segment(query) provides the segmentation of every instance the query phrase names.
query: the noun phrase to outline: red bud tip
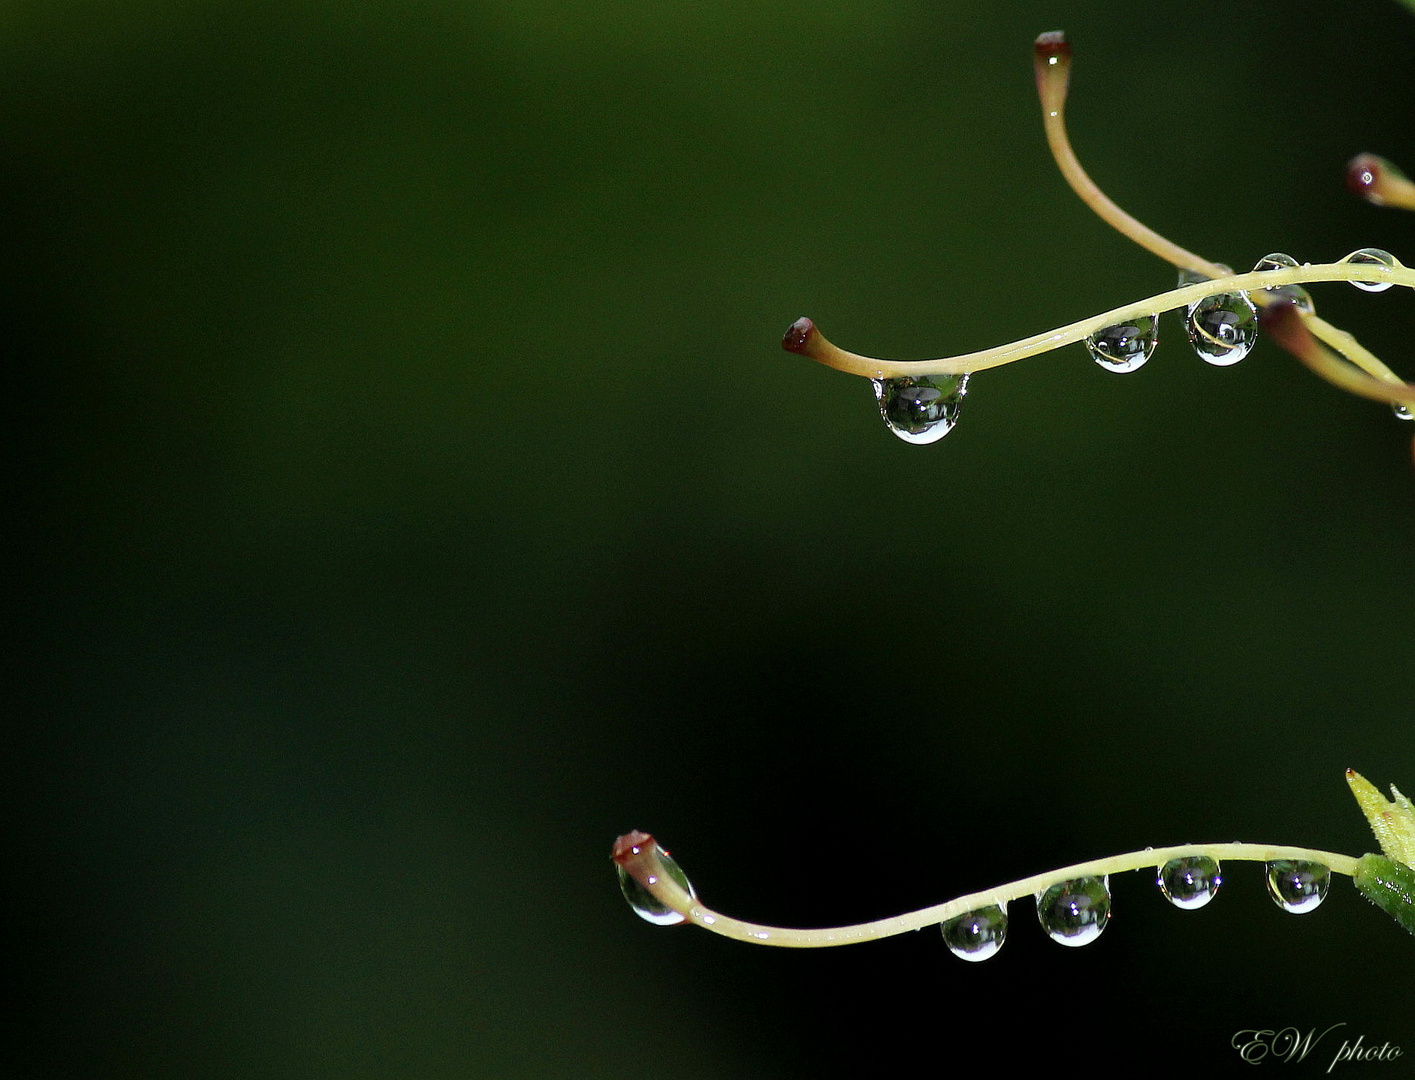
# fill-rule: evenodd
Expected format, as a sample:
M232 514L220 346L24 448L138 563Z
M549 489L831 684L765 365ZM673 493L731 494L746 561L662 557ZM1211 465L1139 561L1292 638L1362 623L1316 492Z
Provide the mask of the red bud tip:
M1259 309L1258 318L1261 328L1286 350L1300 357L1317 343L1307 327L1296 302L1290 299L1283 298L1267 304Z
M1071 49L1063 31L1054 31L1041 34L1034 43L1034 73L1038 96L1045 112L1055 115L1063 107L1068 90Z
M614 861L621 864L639 853L643 849L652 846L656 843L651 835L639 830L634 830L617 838L613 846L611 856Z
M1368 199L1378 199L1375 189L1380 182L1384 170L1387 164L1381 157L1367 153L1362 153L1351 159L1347 166L1346 181L1349 190L1357 196Z
M1071 47L1066 39L1064 31L1050 31L1038 36L1034 44L1034 56L1039 61L1050 61L1053 57L1058 58L1058 62L1064 63L1071 58Z
M809 355L811 339L818 333L812 320L803 316L790 326L783 337L782 346L784 350L803 355Z

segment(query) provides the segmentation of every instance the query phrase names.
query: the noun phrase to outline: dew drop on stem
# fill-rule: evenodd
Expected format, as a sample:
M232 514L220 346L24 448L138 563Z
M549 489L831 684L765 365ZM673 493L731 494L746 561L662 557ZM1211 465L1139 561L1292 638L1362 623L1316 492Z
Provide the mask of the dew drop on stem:
M1050 887L1037 897L1037 909L1039 922L1052 939L1064 945L1077 947L1090 943L1100 936L1109 920L1111 911L1111 897L1107 878L1089 877L1064 881Z
M1319 863L1295 860L1274 860L1266 864L1268 892L1276 904L1287 911L1294 913L1306 913L1316 909L1326 897L1331 882L1331 873L1328 867Z
M695 891L681 868L651 836L643 833L632 833L618 839L615 846L616 871L622 894L633 910L642 918L657 925L674 925L685 921L685 916L660 901L623 864L634 859L641 866L649 868L651 882L657 880L653 875L659 871L690 896L695 898Z
M1238 363L1248 355L1257 337L1257 309L1244 292L1236 292L1207 297L1188 307L1186 322L1188 338L1197 355L1211 365L1223 367Z
M1156 882L1163 895L1175 906L1185 910L1196 910L1208 904L1213 898L1222 882L1220 866L1214 859L1200 855L1177 858L1169 861L1158 870Z
M910 376L871 380L881 415L890 431L905 442L917 445L931 444L944 437L955 426L967 389L969 374L956 375Z
M1106 370L1117 373L1128 373L1137 370L1146 363L1153 353L1158 342L1158 315L1141 316L1133 322L1109 326L1087 337L1085 342L1088 350L1097 364Z
M1402 265L1392 254L1381 249L1373 248L1362 248L1346 256L1342 261L1346 263L1364 265L1368 264L1383 269L1394 269ZM1379 273L1375 281L1352 281L1351 284L1362 290L1375 293L1385 291L1392 287L1393 282L1379 280Z
M1310 293L1300 285L1285 285L1264 290L1265 293L1275 298L1284 297L1292 300L1303 313L1310 314L1315 310ZM1300 264L1291 256L1284 253L1276 252L1267 255L1260 259L1253 268L1255 272L1298 268Z
M954 955L969 961L981 961L989 958L999 951L1006 937L1007 921L1005 905L990 906L960 915L941 924L942 935L947 946Z

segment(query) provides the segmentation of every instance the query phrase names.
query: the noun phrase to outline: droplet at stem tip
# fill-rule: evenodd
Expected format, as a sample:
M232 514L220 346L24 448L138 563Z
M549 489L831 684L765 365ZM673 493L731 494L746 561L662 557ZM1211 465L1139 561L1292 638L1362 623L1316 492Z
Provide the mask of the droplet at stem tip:
M641 849L652 846L655 842L651 835L640 830L634 830L615 839L610 857L617 863L622 865L638 854Z
M812 320L806 317L802 317L791 324L782 339L782 348L786 351L807 356L812 356L812 347L819 334Z
M1034 41L1034 68L1038 94L1044 109L1050 112L1061 108L1066 98L1072 49L1063 31L1044 32Z

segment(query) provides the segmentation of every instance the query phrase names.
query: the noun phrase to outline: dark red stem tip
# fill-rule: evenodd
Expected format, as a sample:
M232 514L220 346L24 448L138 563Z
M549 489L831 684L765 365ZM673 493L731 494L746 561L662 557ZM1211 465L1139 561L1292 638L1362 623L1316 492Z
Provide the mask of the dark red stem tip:
M638 829L617 838L612 847L611 858L617 863L621 864L640 853L642 849L654 847L655 841L651 835Z
M1058 57L1065 61L1071 58L1071 47L1063 31L1058 30L1043 33L1036 38L1034 45L1034 56L1039 60L1047 60L1053 57Z
M811 338L818 332L812 320L806 317L802 317L790 325L782 340L782 348L787 351L808 356Z
M1364 198L1371 198L1384 173L1388 166L1384 159L1369 153L1362 153L1351 159L1347 166L1346 177L1347 186L1352 193Z

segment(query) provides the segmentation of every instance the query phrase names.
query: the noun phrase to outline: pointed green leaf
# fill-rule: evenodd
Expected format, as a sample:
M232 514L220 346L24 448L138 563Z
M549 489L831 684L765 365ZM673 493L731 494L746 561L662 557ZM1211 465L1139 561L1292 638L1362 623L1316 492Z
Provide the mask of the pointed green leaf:
M1386 856L1409 867L1415 866L1415 811L1410 802L1395 786L1391 785L1392 800L1385 799L1374 785L1353 770L1347 769L1348 783Z

